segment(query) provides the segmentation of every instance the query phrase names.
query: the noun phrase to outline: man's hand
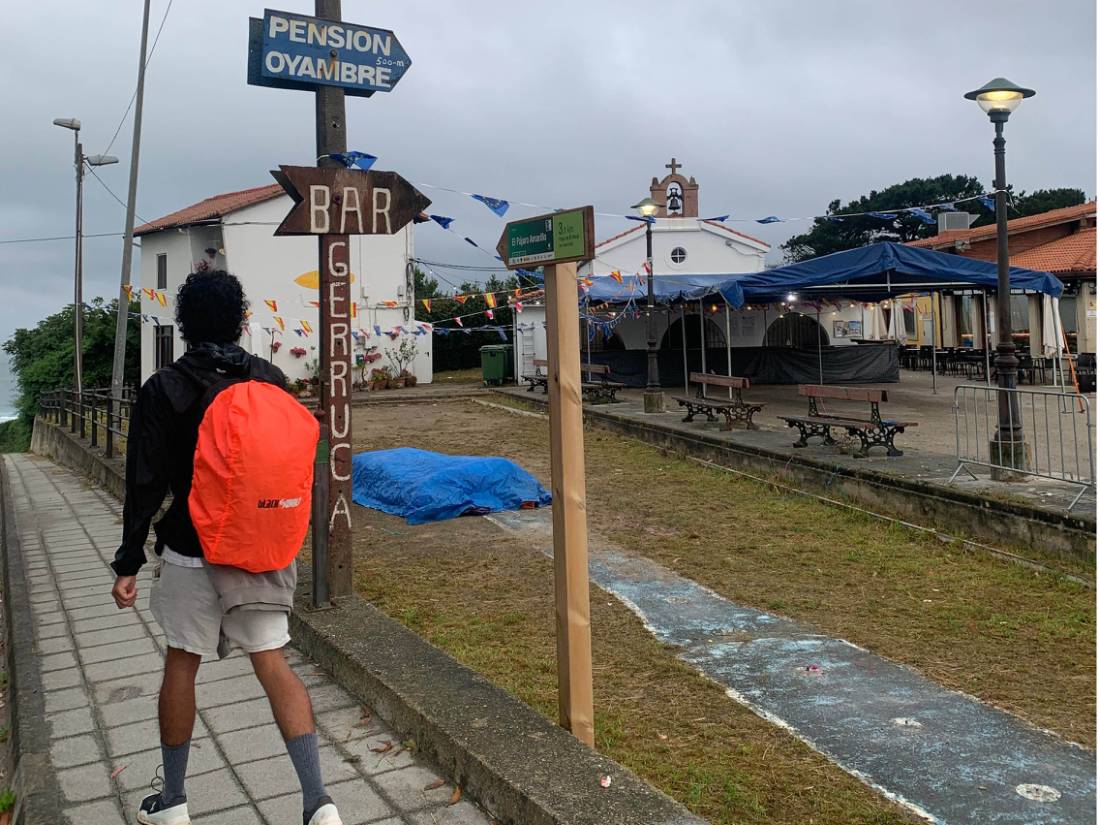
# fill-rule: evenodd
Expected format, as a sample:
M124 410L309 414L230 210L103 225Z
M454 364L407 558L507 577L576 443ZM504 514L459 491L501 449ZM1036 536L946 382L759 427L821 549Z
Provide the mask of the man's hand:
M112 590L112 595L119 609L123 609L134 605L137 597L136 576L118 576Z

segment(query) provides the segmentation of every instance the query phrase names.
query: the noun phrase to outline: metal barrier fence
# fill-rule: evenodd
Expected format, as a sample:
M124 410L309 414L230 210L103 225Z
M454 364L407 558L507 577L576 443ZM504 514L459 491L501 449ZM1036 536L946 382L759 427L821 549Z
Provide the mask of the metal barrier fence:
M1067 509L1072 509L1088 489L1095 489L1094 434L1089 399L1079 394L965 385L956 387L954 404L957 466L949 481L954 481L963 470L976 478L968 466L980 466L1076 484L1082 487ZM1001 448L995 438L1001 393L1012 393L1016 403L1006 403L1011 425L1019 427L1029 452L1026 467L1015 466L1011 448Z
M106 455L109 459L122 450L127 436L135 394L132 388L124 387L120 397L116 398L109 389L84 389L80 394L73 389L59 389L44 393L39 398L39 409L41 414L60 426L68 427L70 432L89 439L92 447L103 446Z

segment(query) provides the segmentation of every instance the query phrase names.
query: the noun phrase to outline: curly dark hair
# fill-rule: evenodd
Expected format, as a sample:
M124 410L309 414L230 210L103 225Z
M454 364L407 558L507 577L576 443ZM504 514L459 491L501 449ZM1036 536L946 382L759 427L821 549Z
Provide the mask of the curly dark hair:
M192 345L202 343L224 344L237 342L241 335L248 305L241 284L236 277L223 270L190 273L177 290L175 316L182 338Z

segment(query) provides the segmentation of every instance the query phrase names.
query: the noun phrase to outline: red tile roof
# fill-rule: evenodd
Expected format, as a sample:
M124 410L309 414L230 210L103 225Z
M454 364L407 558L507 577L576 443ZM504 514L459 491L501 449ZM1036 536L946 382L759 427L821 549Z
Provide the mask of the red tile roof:
M1096 217L1097 204L1095 200L1085 204L1057 209L1007 221L1009 234L1038 229L1058 224L1076 221L1089 217ZM955 230L944 232L928 238L910 242L906 245L925 248L936 249L955 246L956 241L967 241L972 242L994 238L996 234L996 224L963 230Z
M1057 274L1095 272L1097 257L1097 230L1095 226L1080 229L1072 234L1056 240L1019 253L1010 257L1010 265Z
M189 226L221 217L246 207L278 197L285 192L278 183L270 185L216 195L138 227L134 230L135 237L165 229Z
M709 220L704 220L703 223L722 229L730 233L747 239L768 247L770 248L770 245L766 242L753 236L738 231L726 226L721 223Z

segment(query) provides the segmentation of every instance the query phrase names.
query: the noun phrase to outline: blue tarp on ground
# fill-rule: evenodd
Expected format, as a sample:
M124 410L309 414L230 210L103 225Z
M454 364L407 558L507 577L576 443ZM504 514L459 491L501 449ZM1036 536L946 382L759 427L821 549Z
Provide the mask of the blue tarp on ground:
M453 518L472 511L481 513L520 509L525 505L547 506L552 497L532 475L510 460L494 457L446 455L412 448L395 449L365 452L354 455L352 472L353 500L356 504L407 518L408 524L419 524Z
M804 301L825 298L873 301L938 289L995 289L997 281L996 264L947 253L889 242L881 242L761 272L723 275L654 276L655 303L664 304L723 296L735 309L751 303L781 302L793 291ZM623 274L623 285L608 276L595 277L589 292L589 301L615 303L646 302L646 288L636 277ZM1062 283L1050 273L1012 267L1010 273L1011 288L1039 292L1058 297L1062 294Z

